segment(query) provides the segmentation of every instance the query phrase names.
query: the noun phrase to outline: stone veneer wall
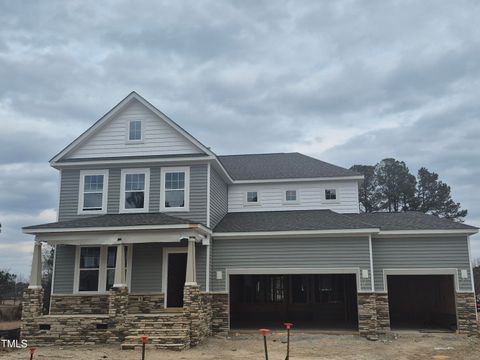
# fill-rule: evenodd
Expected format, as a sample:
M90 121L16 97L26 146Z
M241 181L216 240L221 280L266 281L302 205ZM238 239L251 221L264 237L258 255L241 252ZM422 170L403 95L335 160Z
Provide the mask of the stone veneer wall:
M64 315L71 314L69 315L88 314L107 314L108 310L108 295L72 295L68 294L64 295L54 294L51 296L50 315Z
M227 335L230 329L229 322L229 293L210 293L212 300L211 299L212 315L212 334L218 334Z
M458 293L457 291L456 296L457 320L457 329L458 333L463 334L472 334L470 335L478 334L478 326L476 308L475 293Z
M133 314L156 314L164 312L164 293L147 293L143 294L139 293L134 294L129 294L128 299L128 313Z
M376 304L377 326L377 334L387 334L390 330L389 303L388 300L388 293L376 293Z
M357 293L358 315L358 320L359 334L367 339L374 340L378 339L377 326L377 317L376 294L374 293Z

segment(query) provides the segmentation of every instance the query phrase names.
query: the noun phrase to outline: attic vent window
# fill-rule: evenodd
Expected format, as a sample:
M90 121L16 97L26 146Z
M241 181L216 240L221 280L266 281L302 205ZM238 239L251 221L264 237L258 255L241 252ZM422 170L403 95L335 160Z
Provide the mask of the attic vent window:
M142 133L142 121L140 120L132 120L129 123L128 141L138 142L143 140Z

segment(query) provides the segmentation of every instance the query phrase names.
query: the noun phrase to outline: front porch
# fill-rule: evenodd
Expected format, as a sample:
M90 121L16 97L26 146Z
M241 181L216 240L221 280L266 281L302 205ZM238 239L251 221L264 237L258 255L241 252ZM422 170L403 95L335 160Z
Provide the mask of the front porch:
M211 334L225 332L226 326L221 313L226 311L225 294L210 293L206 283L207 273L206 247L210 245L208 235L191 232L186 237L185 232L176 235L177 242L172 242L167 233L148 234L151 240L163 238L163 242L145 241L145 235L122 234L121 241L117 234L109 237L117 243L106 242L96 243L84 236L75 240L69 235L62 236L68 240L61 240L57 237L37 236L32 264L32 271L29 289L25 293L22 320L22 337L34 345L83 345L105 343L119 343L124 349L142 345L140 338L143 334L149 337L149 346L164 349L182 350L195 345ZM42 314L43 290L41 286L42 252L42 240L55 246L75 246L76 262L73 292L58 292L61 287L54 288L51 296L49 314ZM140 281L148 265L139 261L135 264L135 248L139 251L138 258L145 258L143 252L160 248L159 252L150 257L163 269L162 273L155 273L147 280L156 284L157 288L146 288ZM102 271L101 260L82 258L79 265L78 254L81 247L99 248L98 254L115 248L114 268L109 268L107 263ZM98 278L96 288L99 290L108 285L109 270L113 274L112 285L107 291L79 291L91 285L91 278ZM78 272L88 268L95 268L96 276L81 276ZM203 268L200 285L197 279L197 269L200 264ZM196 249L205 255L205 261L199 261ZM103 270L106 274L100 275Z

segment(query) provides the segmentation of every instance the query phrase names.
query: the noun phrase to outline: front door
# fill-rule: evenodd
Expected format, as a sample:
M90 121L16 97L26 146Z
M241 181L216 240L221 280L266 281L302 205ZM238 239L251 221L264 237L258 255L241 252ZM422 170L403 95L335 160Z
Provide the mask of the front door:
M167 287L167 307L183 307L183 293L186 276L187 253L168 253L168 264Z

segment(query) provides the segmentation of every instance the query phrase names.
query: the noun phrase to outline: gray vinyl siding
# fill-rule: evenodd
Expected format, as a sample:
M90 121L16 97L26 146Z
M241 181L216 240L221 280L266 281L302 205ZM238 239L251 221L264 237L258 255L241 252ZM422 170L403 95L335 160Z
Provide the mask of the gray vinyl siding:
M163 253L163 247L186 247L187 244L179 244L146 243L142 244L133 244L131 287L131 293L162 292ZM196 250L196 259L197 281L202 291L205 291L206 269L206 247L197 243Z
M132 262L131 285L131 292L137 293L148 292L162 292L162 244L158 243L146 243L144 244L134 244L133 247Z
M210 204L210 223L211 221L210 227L213 229L220 221L224 217L228 210L228 187L221 177L215 169L211 168L210 175L210 195L211 199Z
M119 193L120 195L121 173L121 168L110 168L109 171L108 194L107 205L107 213L119 213L120 200ZM113 194L118 194L116 196Z
M369 243L367 237L353 238L281 239L270 239L214 240L212 248L212 291L226 291L226 269L269 268L347 268L370 269L369 250ZM362 279L358 290L367 291L371 290L370 278ZM222 280L216 280L216 271L222 271Z
M190 211L186 212L166 212L170 215L195 221L206 224L207 206L207 164L190 166ZM78 203L80 176L80 169L61 170L61 186L59 206L59 221L69 220L84 216L92 216L90 215L78 215ZM109 173L109 178L107 208L107 213L118 213L120 205L120 187L121 177L120 175L122 167L126 169L141 166L122 165L108 167ZM154 166L150 168L150 197L149 212L160 212L160 166ZM103 167L93 167L91 169L105 168Z
M76 169L61 170L60 198L59 201L59 212L58 217L59 221L69 220L79 216L77 213L78 211L78 200L79 188L80 170Z
M69 294L73 293L74 275L75 253L76 247L71 245L57 245L55 252L55 271L53 287L53 293L60 294Z
M383 269L389 269L450 268L457 269L458 278L460 291L471 291L470 266L468 251L468 238L465 236L440 236L435 237L419 237L399 238L395 239L389 238L374 238L372 241L375 287L376 291L384 291ZM461 269L467 270L468 274L468 279L461 279Z

